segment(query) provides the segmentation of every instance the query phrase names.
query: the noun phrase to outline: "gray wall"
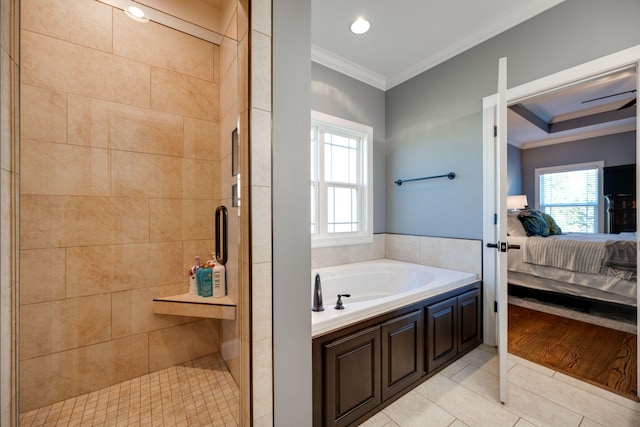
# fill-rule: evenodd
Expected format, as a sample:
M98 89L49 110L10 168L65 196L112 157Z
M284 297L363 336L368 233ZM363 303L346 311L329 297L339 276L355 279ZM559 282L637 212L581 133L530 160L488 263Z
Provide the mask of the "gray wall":
M482 239L482 98L496 92L498 58L508 56L508 87L513 87L617 51L640 44L640 0L567 0L557 6L475 47L388 91L386 95L387 173L386 190L387 212L386 232L393 233ZM445 173L451 170L457 173L456 180L437 180L408 184L398 188L392 183L396 179Z
M522 177L522 150L510 144L507 147L507 195L516 195L523 194Z
M386 180L386 232L481 239L482 235L482 126L481 99L496 92L498 57L509 57L509 88L640 43L640 0L567 0L548 11L386 92ZM309 144L299 144L308 139L310 71L310 0L273 0L273 138L274 382L274 423L279 426L309 425L311 417L310 286L299 286L309 281L310 261L308 174ZM392 183L395 179L443 173L450 170L459 174L455 181L438 180L397 187Z
M311 109L373 127L373 165L374 177L373 181L374 197L374 233L381 233L385 231L386 213L385 184L385 92L316 63L312 63L311 70Z
M538 168L599 161L603 160L606 166L615 166L635 163L636 157L636 131L570 142L522 150L522 175L523 189L527 195L530 206L535 206L535 169Z
M272 130L273 276L273 316L274 426L308 426L312 417L311 370L311 285L310 281L311 261L311 242L309 230L310 207L309 164L310 149L309 144L299 143L309 139L310 111L310 38L311 0L272 0L273 29L272 34Z

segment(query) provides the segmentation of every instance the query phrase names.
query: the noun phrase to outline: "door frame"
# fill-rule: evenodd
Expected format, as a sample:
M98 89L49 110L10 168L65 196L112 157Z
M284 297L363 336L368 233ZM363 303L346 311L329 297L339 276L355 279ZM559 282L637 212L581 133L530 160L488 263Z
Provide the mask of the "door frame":
M547 92L557 90L600 75L627 67L636 66L638 85L640 91L640 44L632 47L523 84L507 90L507 106L527 98ZM483 98L482 106L483 116L483 243L491 242L496 234L495 215L496 193L497 183L493 174L488 172L496 168L494 156L496 145L493 129L496 121L496 110L498 93ZM493 309L499 290L496 284L496 273L497 251L488 248L483 244L484 320L484 343L497 346L498 317ZM640 102L636 106L636 164L640 164ZM640 192L640 173L636 173L636 201ZM640 307L640 286L637 293L638 307ZM640 332L640 316L638 316L638 329ZM640 340L638 340L638 354L640 354ZM640 372L640 357L638 363L638 372Z

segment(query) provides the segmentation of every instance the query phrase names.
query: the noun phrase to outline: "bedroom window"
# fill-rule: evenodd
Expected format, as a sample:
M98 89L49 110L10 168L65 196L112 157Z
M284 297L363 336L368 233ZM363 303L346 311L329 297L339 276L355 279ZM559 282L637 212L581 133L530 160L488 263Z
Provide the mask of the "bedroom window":
M536 208L552 216L564 232L598 233L602 228L600 214L602 203L602 173L604 161L535 169L536 187Z
M332 246L373 242L372 168L372 127L317 112L312 110L310 139L311 145L311 221L312 247Z

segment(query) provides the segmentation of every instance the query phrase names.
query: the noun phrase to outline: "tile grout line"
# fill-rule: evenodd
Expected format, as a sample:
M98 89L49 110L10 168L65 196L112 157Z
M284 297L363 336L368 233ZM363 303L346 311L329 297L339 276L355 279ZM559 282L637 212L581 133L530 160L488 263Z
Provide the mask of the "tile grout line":
M100 425L131 423L138 425L159 422L165 425L186 425L195 420L202 424L219 423L238 426L238 418L232 414L232 405L238 408L237 387L228 372L228 368L216 353L129 380L37 409L20 414L22 420L20 427L31 425L37 427L51 424L50 416L56 411L57 422L64 421L69 425L87 424ZM187 407L185 399L193 401L194 394L201 403L205 403L203 397L219 396L217 401L210 402L205 406L193 404L191 408ZM59 417L63 412L69 415L63 420Z

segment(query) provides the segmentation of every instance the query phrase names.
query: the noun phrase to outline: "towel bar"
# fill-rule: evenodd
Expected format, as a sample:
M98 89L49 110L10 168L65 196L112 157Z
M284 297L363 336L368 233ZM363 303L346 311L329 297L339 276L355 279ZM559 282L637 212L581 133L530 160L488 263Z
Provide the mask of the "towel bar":
M405 180L398 180L394 181L395 184L399 186L406 182L410 182L415 181L432 179L437 178L441 178L446 177L451 180L455 178L455 176L456 176L454 172L449 172L448 174L433 176L417 178Z

